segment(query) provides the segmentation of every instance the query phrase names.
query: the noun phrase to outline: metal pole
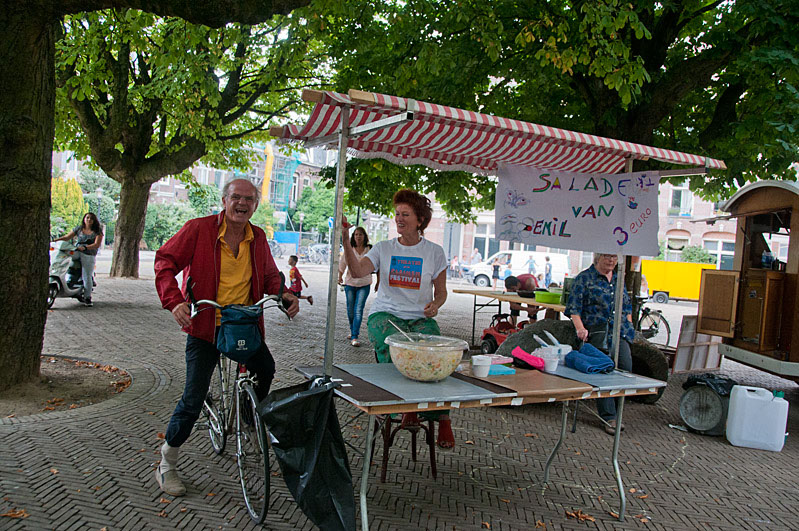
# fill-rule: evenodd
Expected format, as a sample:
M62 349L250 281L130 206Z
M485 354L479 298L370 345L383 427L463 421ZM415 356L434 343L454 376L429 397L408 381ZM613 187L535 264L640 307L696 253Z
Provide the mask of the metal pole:
M625 259L625 255L620 252L617 256L616 281L615 297L614 324L612 333L613 347L613 356L614 364L618 365L622 319L624 319L623 312L624 279ZM632 172L632 158L627 158L625 165L625 172L628 173Z
M336 197L333 226L331 231L330 252L331 259L329 272L327 314L324 359L324 370L325 376L332 377L332 372L334 348L334 336L336 320L336 308L338 288L339 245L342 235L341 223L342 219L347 147L349 128L349 111L348 107L342 107L340 115L341 119L341 128L339 133L338 152L338 163L336 179Z

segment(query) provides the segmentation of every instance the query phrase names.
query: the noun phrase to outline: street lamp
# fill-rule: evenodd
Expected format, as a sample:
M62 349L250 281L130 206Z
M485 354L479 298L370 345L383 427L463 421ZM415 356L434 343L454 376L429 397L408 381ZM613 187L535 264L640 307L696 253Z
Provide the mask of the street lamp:
M300 240L302 237L302 228L303 222L305 215L303 212L300 212L299 214L300 226L299 224Z

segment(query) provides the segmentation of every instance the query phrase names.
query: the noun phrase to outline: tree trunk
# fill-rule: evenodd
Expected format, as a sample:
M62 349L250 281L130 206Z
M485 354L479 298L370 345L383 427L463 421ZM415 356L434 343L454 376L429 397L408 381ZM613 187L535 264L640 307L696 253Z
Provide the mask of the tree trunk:
M129 277L138 278L139 272L139 242L141 241L144 229L149 193L152 183L142 183L132 178L125 178L122 183L118 218L115 233L113 258L110 273L111 277Z
M3 110L0 123L0 252L4 262L0 270L0 299L5 310L5 330L0 336L0 391L38 376L46 315L46 301L48 266L50 188L54 126L54 20L48 19L43 13L27 12L24 7L6 7L0 10L0 26L4 29L0 42L0 106Z

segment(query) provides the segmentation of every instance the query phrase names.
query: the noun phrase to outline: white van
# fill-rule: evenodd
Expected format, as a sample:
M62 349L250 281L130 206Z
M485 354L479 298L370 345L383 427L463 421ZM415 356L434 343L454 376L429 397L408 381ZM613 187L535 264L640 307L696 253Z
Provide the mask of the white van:
M569 273L568 255L541 252L514 250L499 251L481 263L463 267L464 273L472 278L473 283L480 287L487 287L492 285L492 277L493 269L492 264L497 257L503 264L500 268L500 278L496 287L504 289L503 279L511 275L517 276L528 273L528 261L530 257L534 258L536 276L545 272L546 257L549 256L552 265L551 282L562 286L564 279Z

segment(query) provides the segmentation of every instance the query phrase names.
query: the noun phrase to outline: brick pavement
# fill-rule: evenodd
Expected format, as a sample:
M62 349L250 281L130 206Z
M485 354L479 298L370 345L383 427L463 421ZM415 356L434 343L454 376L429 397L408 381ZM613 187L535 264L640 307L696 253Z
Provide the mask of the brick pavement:
M388 483L380 484L377 464L371 470L368 498L372 530L432 529L533 529L539 521L554 529L791 529L799 506L795 465L799 444L791 437L781 454L733 447L726 440L685 433L667 426L682 423L677 410L684 376L674 378L660 402L653 406L627 402L620 460L625 487L629 490L626 522L620 524L607 512L616 510L618 499L610 461L611 441L590 413L582 410L576 435L570 433L553 466L549 489L542 487L544 462L559 433L560 405L545 404L509 409L492 408L455 411L452 418L458 446L452 452L438 452L439 479L430 478L426 449L421 449L418 464L411 463L408 438L401 438L392 450ZM162 497L151 475L158 458L159 439L183 387L183 335L166 312L159 308L152 280L116 280L100 277L94 309L82 308L72 300L58 299L48 317L43 353L88 359L123 367L133 376L131 388L108 401L83 408L0 421L0 514L17 507L31 514L27 519L0 518L0 529L253 529L243 505L232 446L221 456L214 456L205 429L196 430L184 447L179 468L190 490L185 498ZM320 266L303 266L316 305L303 304L299 318L290 323L280 314L269 315L270 345L278 362L277 386L302 381L292 368L322 361L327 271ZM291 500L281 479L274 478L266 529L314 529ZM439 320L444 334L467 338L473 298L451 294ZM799 386L728 361L722 371L747 384L782 389L795 404ZM339 293L336 361L371 362L371 349L349 347L343 293ZM344 436L356 445L364 444L365 418L344 429ZM568 519L564 513L578 509L596 518L594 523ZM349 453L357 492L361 471L361 458ZM788 430L799 434L799 414L791 410ZM343 404L338 408L341 419L349 419L357 411ZM648 517L645 524L632 515Z

